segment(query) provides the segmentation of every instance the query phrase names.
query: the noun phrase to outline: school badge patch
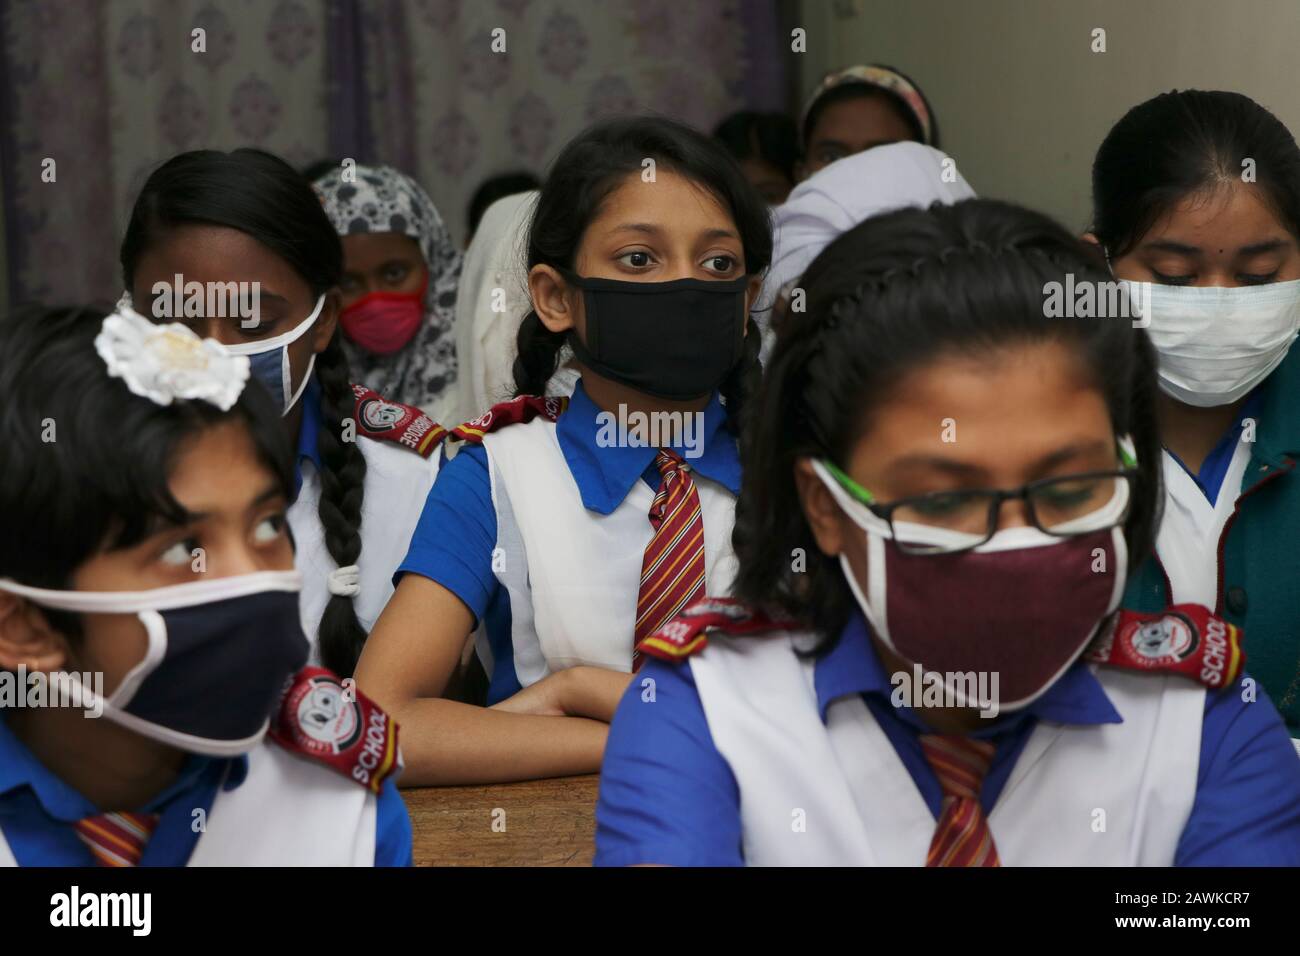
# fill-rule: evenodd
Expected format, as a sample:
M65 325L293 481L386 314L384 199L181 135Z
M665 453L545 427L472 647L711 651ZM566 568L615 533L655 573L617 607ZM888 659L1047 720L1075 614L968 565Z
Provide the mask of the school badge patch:
M362 385L352 384L355 400L353 419L358 433L370 439L396 442L428 459L448 432L418 408L389 400Z
M389 716L350 682L346 685L331 671L318 667L306 667L288 680L268 731L272 740L294 753L317 760L377 793L386 778L400 771L402 764L398 742L398 727Z
M555 422L567 407L569 400L566 396L520 396L509 401L496 404L482 415L451 429L449 435L452 439L474 443L481 443L484 435L509 425L525 423L539 416Z
M676 617L642 640L637 649L642 653L659 659L677 662L683 660L707 646L709 630L720 630L730 634L754 634L788 628L788 624L758 613L747 605L733 599L705 596L692 603Z
M1096 640L1086 653L1086 659L1096 663L1142 671L1179 673L1214 689L1226 687L1238 678L1244 667L1245 655L1241 648L1242 636L1240 629L1216 616L1203 606L1192 604L1173 605L1160 614L1140 614L1125 610L1120 611L1112 628Z

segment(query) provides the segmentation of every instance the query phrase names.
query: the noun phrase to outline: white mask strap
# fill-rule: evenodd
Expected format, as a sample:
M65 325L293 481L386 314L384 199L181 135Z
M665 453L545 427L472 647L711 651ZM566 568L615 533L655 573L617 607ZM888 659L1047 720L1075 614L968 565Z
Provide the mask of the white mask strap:
M892 537L888 522L874 514L862 503L851 497L821 461L815 458L809 459L815 472L832 495L836 502L848 517L864 531L872 531L886 538Z
M263 353L295 341L303 335L317 319L322 311L325 296L323 293L318 299L311 314L299 325L287 332L268 340L231 345L222 345L229 355L254 355ZM132 295L129 291L124 291L117 301L115 308L125 307L134 311Z
M0 579L0 590L23 597L40 606L82 613L136 613L144 611L163 611L226 600L251 594L275 591L298 592L302 587L302 576L298 570L288 571L267 571L194 582L140 591L84 591L45 589L23 585L8 579Z
M270 339L223 346L229 354L251 356L265 353L290 344L303 336L313 325L322 311L325 295L323 293L317 300L311 314L301 323L289 331Z
M123 694L125 683L107 699L97 694L81 680L78 673L70 672L69 679L80 686L83 700L92 708L101 708L105 719L145 737L187 752L219 757L234 757L251 751L260 743L269 728L270 718L266 720L258 731L243 740L218 741L173 730L125 711L139 682L130 688L130 695ZM145 664L143 660L137 670ZM137 672L133 671L128 680ZM141 671L142 676L148 675Z
M297 389L293 391L292 397L288 400L281 416L286 417L295 406L310 382L314 368L315 352L309 356L308 366ZM284 353L283 366L284 371L285 393L289 393L289 385L291 381L291 372L287 349Z

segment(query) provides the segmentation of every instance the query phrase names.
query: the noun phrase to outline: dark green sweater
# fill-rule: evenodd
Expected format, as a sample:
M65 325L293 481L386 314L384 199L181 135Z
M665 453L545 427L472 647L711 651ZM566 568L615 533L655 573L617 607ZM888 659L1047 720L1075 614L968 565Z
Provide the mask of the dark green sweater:
M1219 541L1219 578L1216 613L1243 629L1247 672L1262 685L1283 716L1293 737L1300 737L1300 475L1295 466L1300 454L1300 348L1293 347L1285 360L1261 386L1261 401L1251 459L1242 478L1241 493ZM1125 596L1124 606L1144 613L1162 610L1171 600L1167 575L1155 555L1133 570Z

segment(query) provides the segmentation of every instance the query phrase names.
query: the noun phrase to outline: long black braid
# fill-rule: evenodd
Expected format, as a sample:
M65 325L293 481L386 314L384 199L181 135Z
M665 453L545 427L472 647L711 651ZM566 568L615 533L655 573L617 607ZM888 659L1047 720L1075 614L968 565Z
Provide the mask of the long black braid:
M535 311L530 311L521 322L516 338L517 354L512 366L512 372L515 383L515 395L541 395L545 393L547 383L557 370L560 353L565 341L565 333L549 331L541 322Z
M315 373L321 385L321 410L325 421L318 435L317 447L323 467L320 472L321 489L318 510L328 552L339 567L357 564L362 550L360 531L366 469L366 460L356 442L343 440L344 421L354 415L354 400L347 361L337 328L326 349L316 358ZM356 614L352 597L331 595L320 621L319 644L322 664L342 676L352 676L367 635Z

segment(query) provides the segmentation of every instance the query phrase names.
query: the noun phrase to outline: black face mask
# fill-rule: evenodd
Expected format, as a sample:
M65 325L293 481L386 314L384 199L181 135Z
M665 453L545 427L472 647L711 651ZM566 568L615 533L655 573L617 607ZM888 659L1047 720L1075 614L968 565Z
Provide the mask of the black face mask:
M745 324L745 293L750 277L742 276L733 280L702 280L691 278L655 283L584 277L561 269L567 281L583 292L586 327L584 342L572 328L566 337L577 359L594 373L649 395L670 400L688 400L707 395L719 386L741 357Z

